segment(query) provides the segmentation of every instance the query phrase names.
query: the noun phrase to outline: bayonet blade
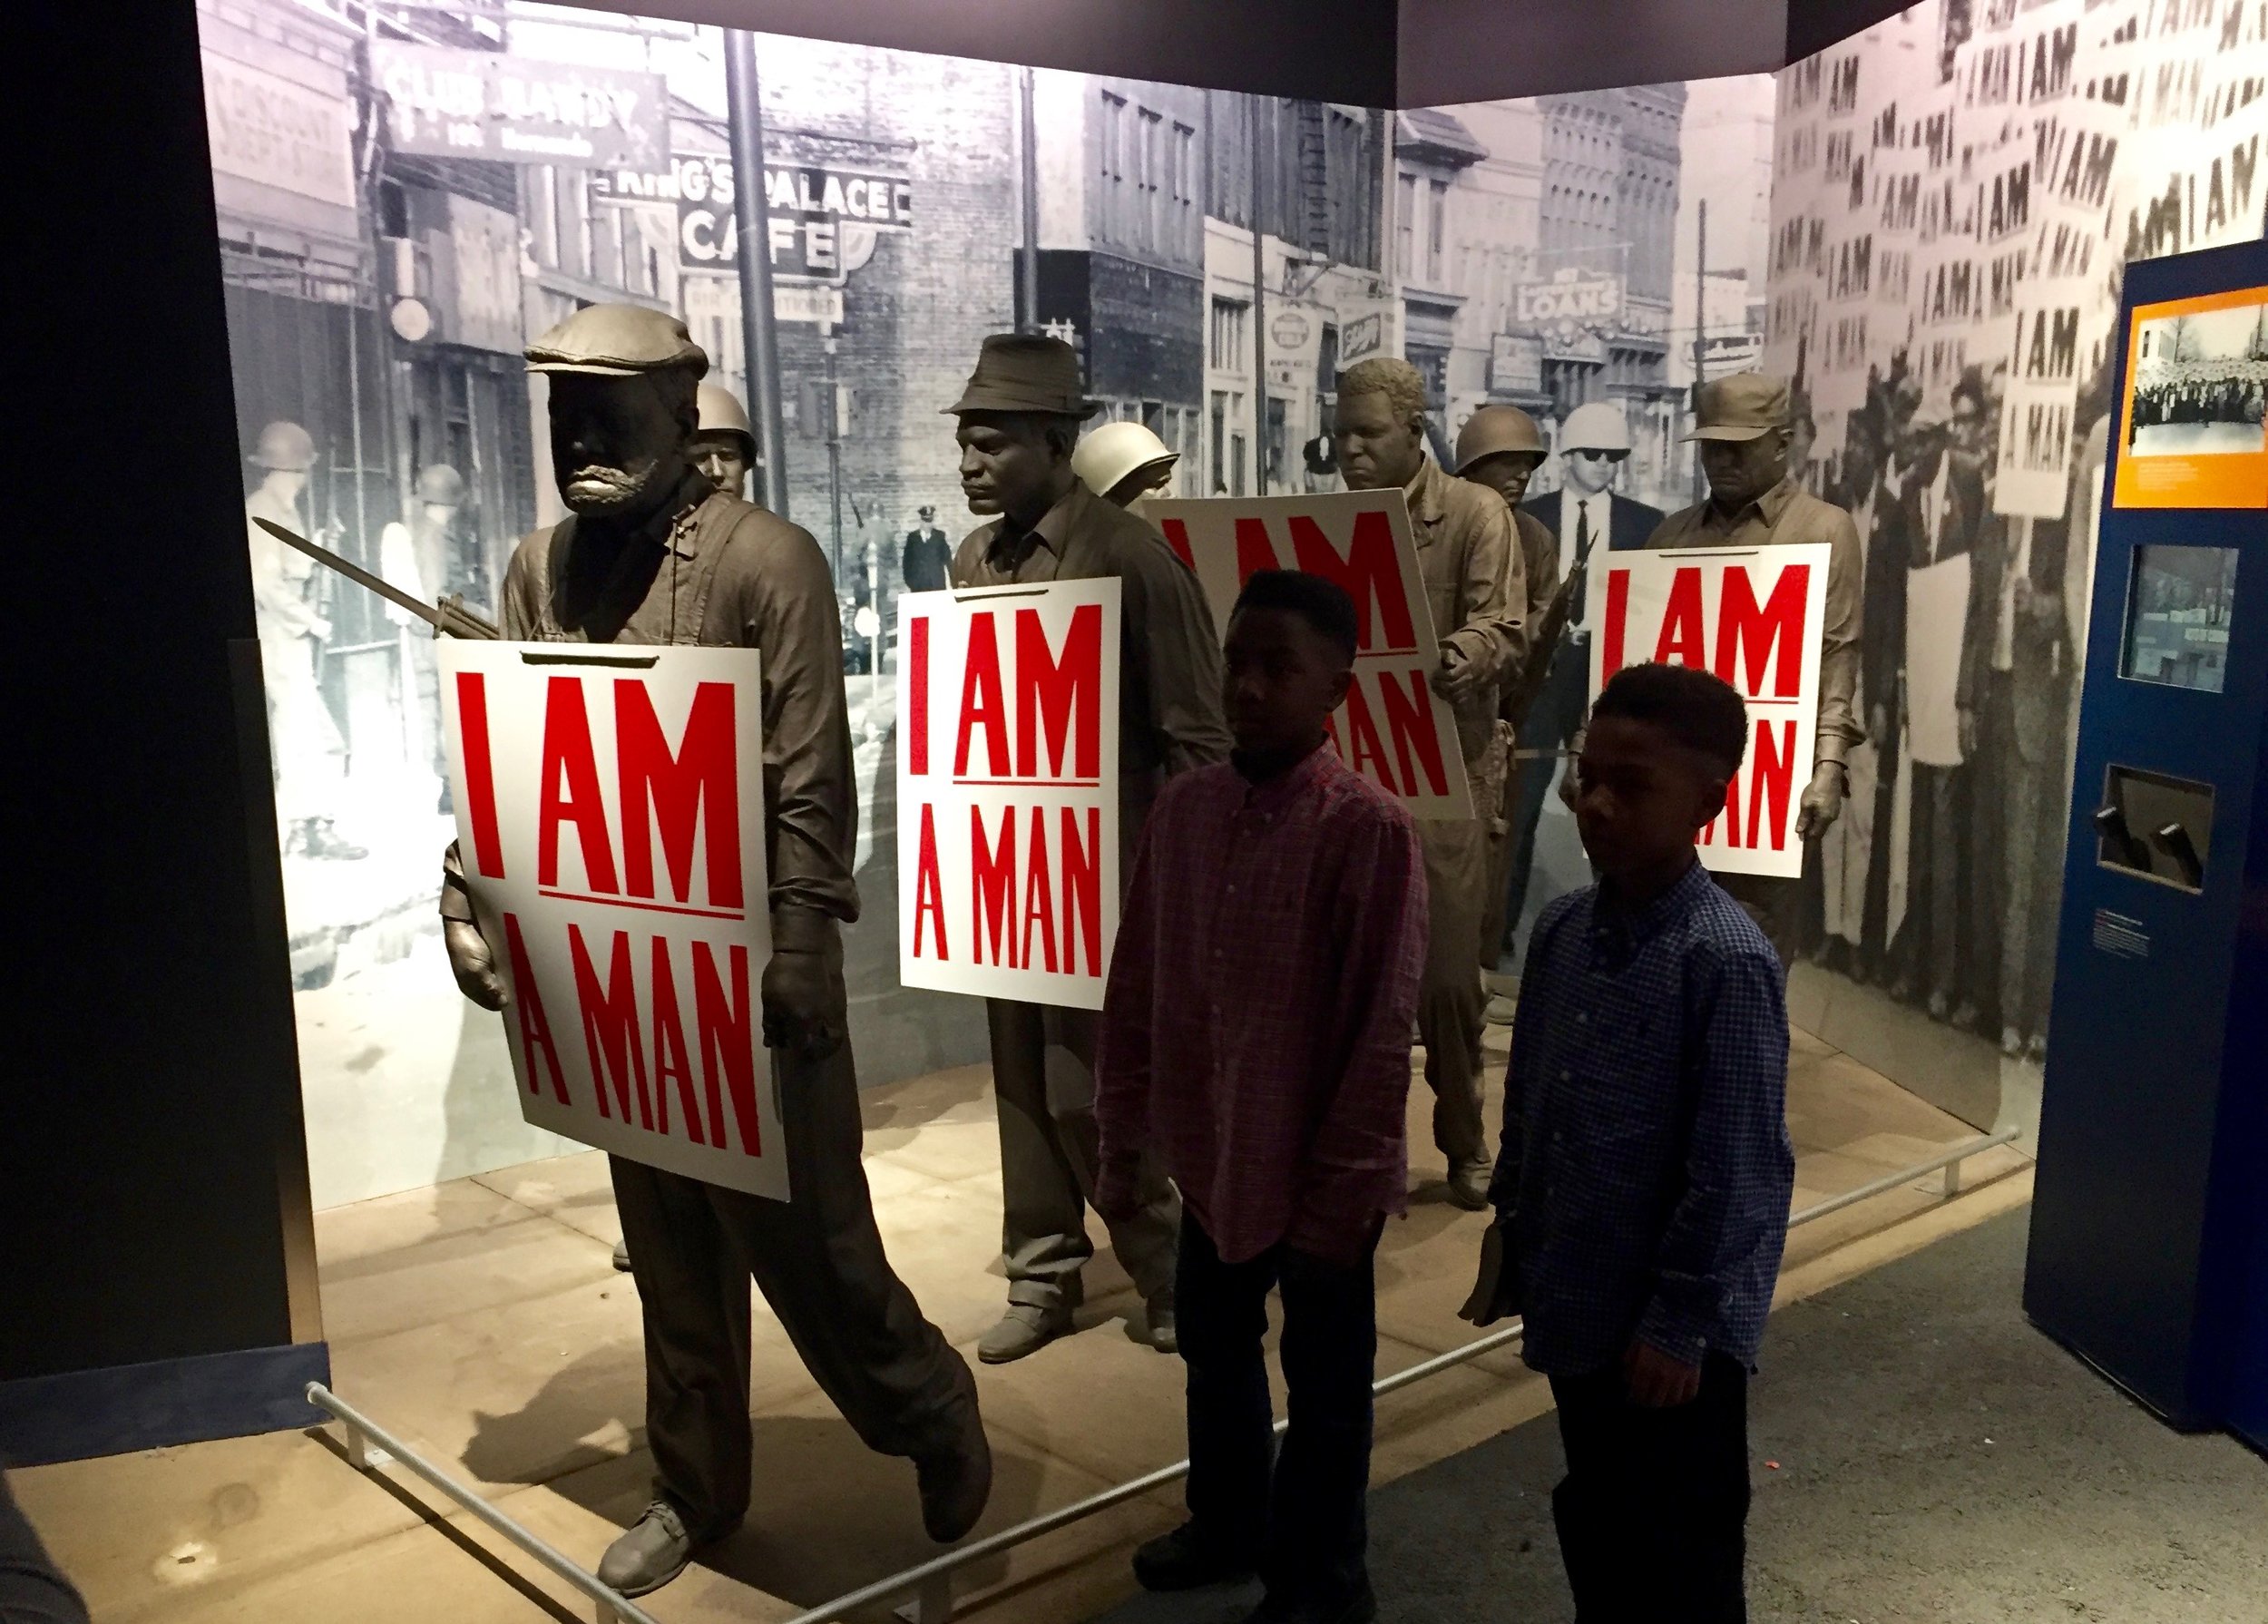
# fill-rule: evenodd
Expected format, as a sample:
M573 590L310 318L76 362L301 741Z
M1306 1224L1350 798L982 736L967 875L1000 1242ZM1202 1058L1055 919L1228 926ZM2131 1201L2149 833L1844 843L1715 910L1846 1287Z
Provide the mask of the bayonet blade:
M443 617L438 610L316 543L265 518L255 517L253 522L279 540L422 619L438 631L446 630Z

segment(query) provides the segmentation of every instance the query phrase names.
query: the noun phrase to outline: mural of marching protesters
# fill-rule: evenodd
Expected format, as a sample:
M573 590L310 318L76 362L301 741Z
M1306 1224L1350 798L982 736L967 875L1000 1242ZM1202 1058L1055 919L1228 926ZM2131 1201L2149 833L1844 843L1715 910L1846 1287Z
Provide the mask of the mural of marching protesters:
M2206 0L1931 0L1779 74L1765 365L1797 378L1812 442L1808 482L1854 513L1867 553L1862 697L1869 739L1852 758L1852 799L1810 874L1810 957L1790 982L1795 1019L1926 1097L1981 1125L2034 1111L2048 1028L2061 861L2105 446L2117 293L2126 262L2259 237L2268 181L2258 167L2268 115L2268 45L2261 6ZM2204 453L2226 436L2263 444L2256 308L2151 337L2139 376L2153 392L2135 450Z

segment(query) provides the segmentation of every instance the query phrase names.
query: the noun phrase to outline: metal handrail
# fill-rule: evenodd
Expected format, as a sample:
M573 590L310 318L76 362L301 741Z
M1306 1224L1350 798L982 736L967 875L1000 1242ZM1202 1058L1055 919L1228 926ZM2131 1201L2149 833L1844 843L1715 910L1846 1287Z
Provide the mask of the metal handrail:
M650 1613L596 1578L528 1529L426 1461L396 1437L319 1383L309 1383L304 1391L308 1403L336 1417L350 1430L350 1451L366 1471L384 1463L370 1457L369 1443L378 1444L396 1461L472 1512L474 1516L542 1563L552 1573L599 1604L599 1624L660 1624Z
M948 1551L795 1615L787 1624L836 1624L855 1609L910 1596L915 1599L916 1624L941 1624L952 1612L951 1575L963 1568L1182 1479L1190 1467L1185 1459ZM319 1384L308 1384L308 1401L339 1419L348 1428L350 1455L358 1465L371 1465L357 1433L380 1444L405 1465L541 1561L547 1569L600 1604L599 1624L658 1624L650 1615L416 1454ZM2013 1126L1959 1143L1931 1159L1798 1210L1788 1219L1792 1229L1936 1172L1944 1171L1944 1197L1959 1194L1960 1164L1972 1157L2017 1140L2021 1130ZM1517 1317L1497 1330L1375 1381L1373 1395L1383 1395L1520 1340L1524 1324ZM1278 1435L1286 1431L1287 1418L1274 1425Z

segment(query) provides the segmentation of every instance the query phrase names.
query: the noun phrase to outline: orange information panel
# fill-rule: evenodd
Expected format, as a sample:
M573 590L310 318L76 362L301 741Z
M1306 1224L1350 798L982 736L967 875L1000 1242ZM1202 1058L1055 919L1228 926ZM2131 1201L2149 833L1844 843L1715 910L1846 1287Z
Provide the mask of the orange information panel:
M2116 458L2113 505L2125 508L2268 508L2268 287L2256 287L2134 308L2124 384L2126 441Z

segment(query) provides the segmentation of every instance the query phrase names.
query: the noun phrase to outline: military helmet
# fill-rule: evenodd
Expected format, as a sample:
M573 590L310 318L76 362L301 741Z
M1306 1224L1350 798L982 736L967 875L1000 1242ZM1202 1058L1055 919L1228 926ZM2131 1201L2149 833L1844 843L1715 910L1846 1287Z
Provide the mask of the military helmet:
M310 469L317 456L314 443L308 432L295 421L279 420L269 423L261 430L249 461L263 469L303 472Z
M453 467L445 464L432 464L421 470L416 477L415 494L419 503L455 506L463 504L466 490L465 479Z
M748 414L738 398L723 386L704 381L699 385L696 395L698 416L696 434L734 433L745 441L747 459L752 464L759 460L756 439Z
M1578 407L1566 419L1559 437L1560 451L1593 450L1628 455L1632 447L1628 423L1620 408L1608 403L1594 402Z
M1126 421L1103 424L1080 438L1071 459L1073 472L1097 496L1105 496L1135 473L1162 465L1169 468L1179 457L1156 434L1138 422Z
M1461 474L1484 457L1507 453L1528 455L1540 460L1546 451L1534 419L1526 412L1511 405L1488 405L1475 411L1460 432L1455 449L1455 472Z

